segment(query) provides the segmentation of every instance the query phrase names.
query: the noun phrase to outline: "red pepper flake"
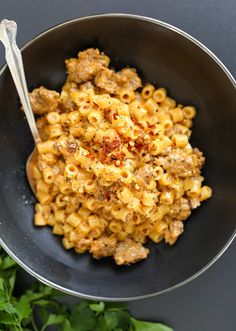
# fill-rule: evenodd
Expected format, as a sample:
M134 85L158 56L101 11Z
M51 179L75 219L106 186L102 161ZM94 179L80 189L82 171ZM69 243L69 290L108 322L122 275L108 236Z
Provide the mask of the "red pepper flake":
M116 120L117 120L117 114L115 113L113 113L113 119Z
M107 201L110 201L111 197L110 198L111 193L112 192L108 191L105 193L105 197Z
M110 148L113 150L120 147L121 146L121 142L119 138L117 138L113 140L110 144Z
M101 158L100 157L100 162L103 163L105 162L107 158L107 154L106 145L104 145L102 149Z
M112 140L111 141L109 137L104 137L103 142L104 140L104 144L105 144L103 148L105 147L104 151L106 155L107 154L108 154L117 148L119 148L121 145L121 141L119 137L116 138Z
M118 132L117 131L118 136L122 139L123 139L123 135Z
M129 150L127 151L132 151L133 146L132 146L128 144L127 149Z
M86 155L86 157L91 159L91 160L95 159L95 156L91 153L90 153Z
M145 130L145 126L141 123L139 123L139 126L144 130Z
M123 139L125 143L129 143L130 139L130 138L123 137Z
M148 128L153 129L155 128L155 125L148 125Z
M130 117L132 121L136 124L138 123L137 119L132 115Z
M141 143L135 143L135 147L138 149L140 149L144 147L145 146Z

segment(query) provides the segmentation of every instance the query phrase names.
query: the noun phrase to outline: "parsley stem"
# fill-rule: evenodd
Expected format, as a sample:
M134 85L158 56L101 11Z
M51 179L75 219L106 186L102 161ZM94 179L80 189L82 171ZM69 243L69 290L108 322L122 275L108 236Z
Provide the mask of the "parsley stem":
M19 331L24 331L21 325L21 323L19 323L18 322L17 327Z
M31 318L31 323L33 330L34 331L38 331L38 329L34 321L33 315Z

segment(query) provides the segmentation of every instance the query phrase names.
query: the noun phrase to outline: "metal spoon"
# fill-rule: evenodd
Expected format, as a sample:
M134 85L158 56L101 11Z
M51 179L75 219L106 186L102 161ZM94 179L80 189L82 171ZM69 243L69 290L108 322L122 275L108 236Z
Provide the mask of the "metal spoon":
M10 21L5 19L0 22L0 39L5 47L5 57L18 93L20 100L28 122L35 144L39 143L41 140L36 124L29 97L25 76L23 64L21 53L16 43L17 25L14 21ZM35 185L34 180L32 174L32 161L36 156L36 150L35 148L28 158L26 165L26 172L29 184L33 192L35 193Z

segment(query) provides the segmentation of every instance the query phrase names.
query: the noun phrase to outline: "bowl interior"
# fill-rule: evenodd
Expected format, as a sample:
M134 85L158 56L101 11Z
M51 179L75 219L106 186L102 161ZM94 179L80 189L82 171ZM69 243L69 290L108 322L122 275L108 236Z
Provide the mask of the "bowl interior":
M112 65L117 69L127 65L136 67L144 82L153 82L158 86L166 87L170 95L180 103L196 105L198 113L193 126L192 145L200 148L206 156L206 164L203 172L207 184L214 188L214 197L194 211L185 225L185 233L172 248L162 244L156 245L149 243L151 251L148 259L130 267L116 267L110 258L99 261L93 260L88 254L80 255L63 250L60 238L52 235L49 228L38 229L33 226L33 206L35 201L25 176L25 165L27 158L33 147L33 141L24 115L19 109L19 101L8 68L2 72L0 78L0 102L1 108L0 139L0 235L2 243L28 270L39 278L71 293L89 297L98 297L112 300L127 299L162 292L188 279L207 266L222 250L234 233L235 227L235 205L234 198L236 183L235 167L236 161L233 145L236 129L236 92L232 82L221 67L201 48L182 35L162 25L140 18L112 15L114 16L100 16L69 22L51 30L37 38L23 49L23 57L29 90L41 85L58 91L66 78L64 60L77 54L81 50L91 47L97 47L111 57Z

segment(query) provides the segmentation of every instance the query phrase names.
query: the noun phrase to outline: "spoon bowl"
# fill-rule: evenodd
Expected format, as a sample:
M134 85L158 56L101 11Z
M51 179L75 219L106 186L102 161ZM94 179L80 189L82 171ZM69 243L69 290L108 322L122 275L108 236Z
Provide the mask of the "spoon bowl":
M32 171L33 165L36 161L37 155L37 151L35 147L33 151L31 154L30 154L27 160L26 165L26 173L28 182L31 189L34 194L35 194L35 186L36 184L33 175L33 169Z

